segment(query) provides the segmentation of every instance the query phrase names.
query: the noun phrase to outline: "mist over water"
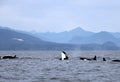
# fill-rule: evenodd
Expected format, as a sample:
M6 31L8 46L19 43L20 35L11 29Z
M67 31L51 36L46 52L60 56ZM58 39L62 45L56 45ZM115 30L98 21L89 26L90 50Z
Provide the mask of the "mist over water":
M8 55L12 55L12 56L16 54L19 58L15 59L1 59L0 62L0 82L119 82L120 80L120 62L113 62L110 60L115 59L120 59L120 51L66 51L68 56L69 56L69 60L62 61L60 60L59 59L61 55L61 51L0 51L0 56ZM78 58L83 57L93 57L96 55L97 57L97 61L82 61ZM107 61L102 61L102 58L105 57Z

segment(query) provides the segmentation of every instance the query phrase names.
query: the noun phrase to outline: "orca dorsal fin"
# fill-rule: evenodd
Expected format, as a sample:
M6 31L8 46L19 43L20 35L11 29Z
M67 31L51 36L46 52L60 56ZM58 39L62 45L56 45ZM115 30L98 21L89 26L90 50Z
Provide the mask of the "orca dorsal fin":
M14 58L16 58L16 55L14 55Z
M106 61L105 57L104 59L103 57L103 61Z
M96 56L94 56L93 60L96 60Z

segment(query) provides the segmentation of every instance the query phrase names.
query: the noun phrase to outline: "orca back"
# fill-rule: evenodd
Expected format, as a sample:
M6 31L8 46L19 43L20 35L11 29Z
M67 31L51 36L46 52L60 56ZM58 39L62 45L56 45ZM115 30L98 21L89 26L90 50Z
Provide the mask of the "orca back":
M2 59L12 59L16 58L16 55L12 56L3 56Z
M120 60L111 60L114 62L120 62Z

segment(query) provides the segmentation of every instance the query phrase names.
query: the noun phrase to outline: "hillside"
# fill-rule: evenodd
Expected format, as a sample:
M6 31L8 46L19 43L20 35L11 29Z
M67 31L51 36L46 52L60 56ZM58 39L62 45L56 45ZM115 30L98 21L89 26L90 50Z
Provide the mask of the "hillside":
M72 50L76 47L73 47L76 45L66 44L62 44L51 42L45 41L35 37L26 33L18 31L16 31L12 29L0 27L0 50Z
M102 31L103 32L95 33L92 35L88 37L79 37L81 36L73 37L70 41L70 43L79 44L90 44L91 43L102 44L109 41L112 42L117 43L115 44L119 44L119 42L120 40L112 35L112 34L108 32Z
M90 41L94 41L96 40L92 40L96 37L99 40L98 36L99 37L105 36L107 37L103 39L106 39L107 42L102 41L104 42L100 44L94 42L94 43L81 44L77 43L79 44L64 43L60 43L45 41L35 37L31 35L28 34L30 33L19 32L21 31L16 31L12 29L6 28L1 28L0 26L0 50L116 50L120 49L113 41L109 41L108 42L108 38L110 40L112 40L117 39L113 36L112 35L112 39L111 38L111 34L107 33L108 34L107 36L106 34L106 33L100 33L91 35L90 39L91 38L93 37L93 39ZM76 33L78 32L74 32L77 30L73 30L75 31L71 31ZM100 39L102 42L101 38ZM78 37L77 39L79 39Z
M72 37L76 36L80 36L85 37L89 36L93 34L93 32L86 31L83 29L79 27L78 27L74 29L69 31L65 31L57 33L53 32L48 32L42 33L40 32L32 33L33 35L43 40L54 42L63 43L68 43L71 39Z
M27 49L34 49L40 47L39 45L46 45L51 43L49 42L47 42L40 39L27 34L22 33L18 32L17 32L14 30L6 28L2 28L1 26L0 31L0 50L7 50L11 49L15 50L20 49L22 50Z
M57 33L53 32L49 32L41 33L42 32L29 33L32 34L34 36L46 41L48 41L60 43L75 44L102 44L109 41L114 43L118 46L120 46L120 33L118 32L113 32L115 33L111 32L103 31L96 33L88 31L85 30L80 27L78 27L69 31L65 31Z

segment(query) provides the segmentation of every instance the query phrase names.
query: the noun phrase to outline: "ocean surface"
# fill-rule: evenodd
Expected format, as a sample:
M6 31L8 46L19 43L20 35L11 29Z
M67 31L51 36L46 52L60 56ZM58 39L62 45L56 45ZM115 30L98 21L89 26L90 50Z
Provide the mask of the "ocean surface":
M18 58L16 59L0 59L0 82L120 82L120 62L113 62L110 60L115 59L120 59L120 51L66 51L69 57L69 60L65 60L63 61L59 60L59 59L61 55L61 51L0 51L0 56L9 55L14 56L12 55L17 55ZM97 61L84 61L80 60L80 57L93 57L96 55L97 57ZM102 58L105 57L107 61L102 61Z

